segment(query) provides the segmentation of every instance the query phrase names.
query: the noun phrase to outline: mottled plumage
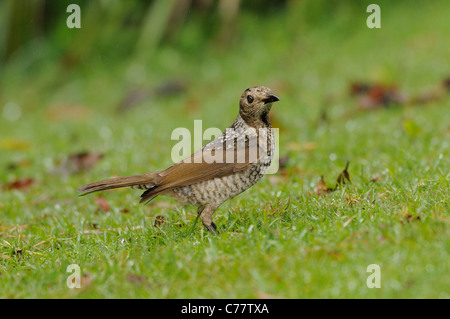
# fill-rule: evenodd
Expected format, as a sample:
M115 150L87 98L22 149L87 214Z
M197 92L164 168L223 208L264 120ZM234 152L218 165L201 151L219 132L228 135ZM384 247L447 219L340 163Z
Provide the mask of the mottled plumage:
M147 202L159 195L165 195L173 198L183 203L187 203L197 206L200 219L207 229L214 233L216 232L216 227L212 220L212 216L216 209L225 201L241 193L256 183L263 176L271 162L274 148L273 132L267 116L273 102L280 100L266 87L260 86L245 90L240 99L240 111L236 120L223 134L204 146L201 150L193 154L189 157L165 170L132 176L114 178L90 184L80 188L80 192L88 193L115 188L126 187L145 189L145 191L141 196L141 202Z

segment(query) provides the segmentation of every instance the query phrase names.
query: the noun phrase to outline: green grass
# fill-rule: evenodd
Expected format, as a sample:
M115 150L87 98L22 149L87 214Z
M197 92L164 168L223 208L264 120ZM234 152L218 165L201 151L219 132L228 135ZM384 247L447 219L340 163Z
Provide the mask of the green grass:
M5 183L29 176L36 181L27 191L1 191L0 199L0 298L259 298L271 296L285 298L450 298L449 253L450 248L449 209L449 96L423 105L396 107L368 112L357 110L354 99L348 96L349 83L354 80L380 81L397 84L405 94L416 95L438 84L450 71L448 62L450 25L448 21L448 2L428 3L419 1L417 6L382 4L382 29L370 31L365 25L365 6L357 13L341 9L324 24L313 27L293 22L295 15L282 12L263 20L247 15L239 21L240 37L228 48L217 48L216 43L205 43L191 52L197 25L187 23L178 42L160 47L152 58L141 64L133 59L115 59L113 54L90 59L71 72L62 72L50 42L17 57L2 72L0 106L12 101L22 108L20 120L12 122L0 117L0 180ZM224 128L231 124L237 113L237 100L244 89L255 85L268 85L281 99L272 110L280 135L280 155L290 157L285 170L277 175L267 176L250 190L221 206L214 216L222 234L213 237L199 224L190 232L196 216L194 207L180 207L172 200L161 197L148 206L137 204L140 192L126 189L79 198L75 190L86 183L116 175L127 175L162 169L170 165L171 131L178 127L193 128L193 119L203 119L203 126ZM124 93L140 84L151 86L170 78L187 79L188 92L174 97L149 100L120 115L114 110ZM84 150L102 152L105 156L90 172L63 176L49 173L64 156ZM352 183L327 195L320 196L313 193L322 174L331 187L348 160ZM81 289L68 289L66 267L71 264L79 264L83 276ZM381 288L368 289L366 267L377 263L381 270ZM94 198L105 197L111 207L111 212L99 212ZM73 111L75 104L78 116L55 120L55 115L64 116L61 106ZM19 140L29 145L8 147L6 139ZM155 216L165 216L165 222L158 228L154 226ZM318 120L325 109L328 121ZM19 163L16 169L6 168L12 163Z

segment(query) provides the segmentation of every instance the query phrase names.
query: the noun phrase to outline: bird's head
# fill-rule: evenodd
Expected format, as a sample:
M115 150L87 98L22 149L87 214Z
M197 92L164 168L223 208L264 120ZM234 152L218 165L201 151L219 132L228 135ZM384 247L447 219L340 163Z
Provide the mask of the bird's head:
M280 101L279 97L273 94L270 88L263 86L256 86L258 87L247 88L243 93L240 99L240 114L242 118L248 125L253 126L269 126L268 115L271 108L273 102Z

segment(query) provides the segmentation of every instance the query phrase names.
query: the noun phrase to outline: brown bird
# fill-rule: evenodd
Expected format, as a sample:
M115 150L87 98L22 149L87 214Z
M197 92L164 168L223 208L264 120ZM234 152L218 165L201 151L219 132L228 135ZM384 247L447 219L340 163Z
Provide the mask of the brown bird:
M272 160L274 149L274 138L272 128L268 116L272 103L280 100L269 88L262 86L245 89L240 99L239 106L239 114L234 123L219 136L204 146L200 151L164 170L131 176L113 178L89 184L79 189L84 195L94 192L124 187L144 189L140 202L148 202L160 195L165 195L184 203L188 203L198 207L197 213L204 226L215 235L217 228L212 221L212 216L218 207L225 201L234 197L254 185L265 174Z

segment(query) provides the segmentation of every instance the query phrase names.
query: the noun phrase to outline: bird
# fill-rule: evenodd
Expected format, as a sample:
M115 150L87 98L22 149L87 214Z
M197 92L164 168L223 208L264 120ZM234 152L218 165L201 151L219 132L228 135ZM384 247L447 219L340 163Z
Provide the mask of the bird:
M273 130L269 120L269 112L274 102L280 101L279 97L273 93L270 88L263 86L257 86L246 89L242 94L239 101L239 113L234 123L213 140L206 144L202 149L164 170L151 172L138 175L112 178L88 184L78 190L82 196L95 192L126 187L144 190L140 199L140 203L148 203L159 195L164 195L174 199L183 204L190 204L197 207L198 217L207 230L216 235L218 230L211 217L223 202L234 197L248 189L261 179L269 167L273 158L275 145Z

